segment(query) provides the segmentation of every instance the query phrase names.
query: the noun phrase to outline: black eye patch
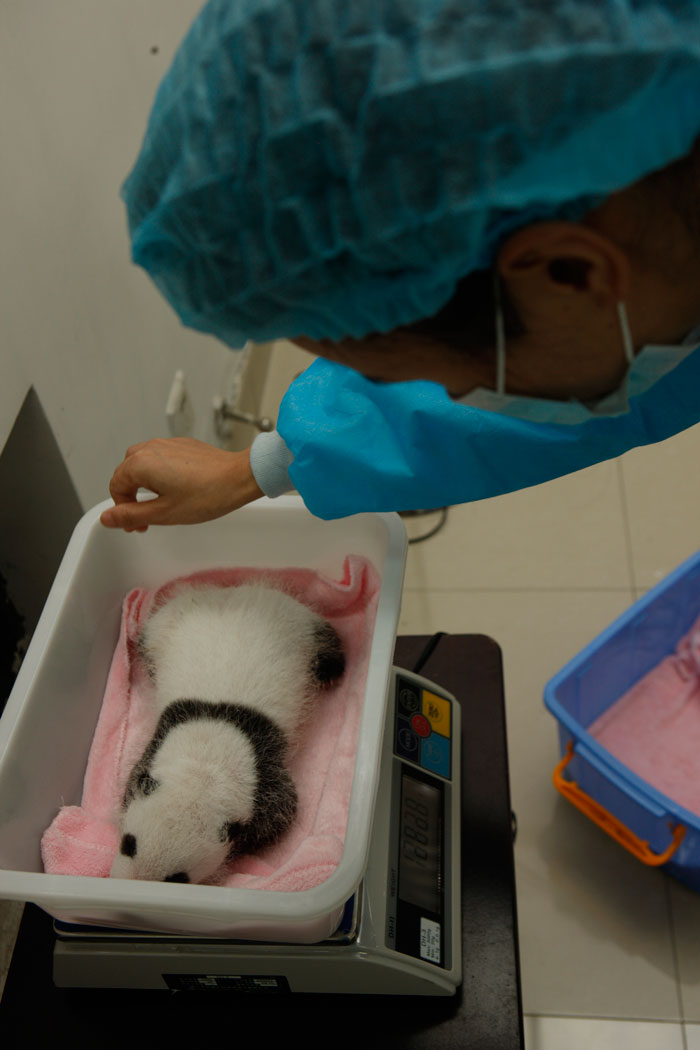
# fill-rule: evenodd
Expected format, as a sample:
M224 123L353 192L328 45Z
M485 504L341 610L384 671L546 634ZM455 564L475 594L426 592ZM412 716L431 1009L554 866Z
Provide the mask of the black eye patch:
M137 849L137 844L135 836L131 834L125 834L122 838L120 846L120 851L122 855L132 858L136 855Z

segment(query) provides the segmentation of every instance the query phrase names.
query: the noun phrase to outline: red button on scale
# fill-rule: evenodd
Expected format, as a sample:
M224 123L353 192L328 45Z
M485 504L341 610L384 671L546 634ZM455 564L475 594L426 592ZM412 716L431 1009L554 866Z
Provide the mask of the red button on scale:
M411 725L417 735L423 738L430 736L432 729L430 723L426 717L421 714L415 714L411 719Z

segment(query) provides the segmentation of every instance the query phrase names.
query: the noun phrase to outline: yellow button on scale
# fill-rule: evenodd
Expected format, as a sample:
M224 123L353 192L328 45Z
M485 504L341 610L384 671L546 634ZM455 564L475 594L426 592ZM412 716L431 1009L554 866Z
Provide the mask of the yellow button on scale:
M427 690L422 690L422 713L428 719L431 724L433 731L444 736L449 738L451 730L450 725L451 717L450 706L450 702L445 699L434 694Z

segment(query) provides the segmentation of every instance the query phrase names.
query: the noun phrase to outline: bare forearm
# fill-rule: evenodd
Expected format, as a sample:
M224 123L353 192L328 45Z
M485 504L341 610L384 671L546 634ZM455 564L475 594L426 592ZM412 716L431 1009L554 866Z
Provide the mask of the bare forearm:
M249 450L238 452L226 451L191 438L154 439L131 447L110 481L110 493L116 506L104 512L100 521L107 527L143 531L151 525L193 524L220 517L264 495L251 471ZM136 495L140 486L156 493L157 499L137 502Z

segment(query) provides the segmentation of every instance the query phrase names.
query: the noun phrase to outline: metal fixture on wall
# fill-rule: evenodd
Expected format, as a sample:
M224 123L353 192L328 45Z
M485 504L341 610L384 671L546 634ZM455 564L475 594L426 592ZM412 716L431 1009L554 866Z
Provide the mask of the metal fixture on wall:
M270 417L258 417L254 414L234 409L228 401L218 395L213 399L214 419L215 430L218 438L223 441L227 439L230 433L232 422L242 422L256 427L259 431L269 432L275 429L275 423Z

